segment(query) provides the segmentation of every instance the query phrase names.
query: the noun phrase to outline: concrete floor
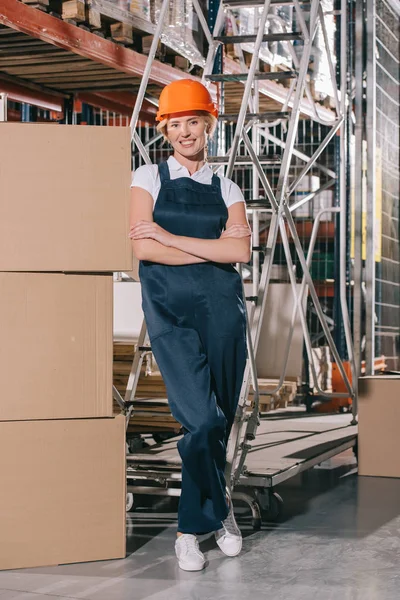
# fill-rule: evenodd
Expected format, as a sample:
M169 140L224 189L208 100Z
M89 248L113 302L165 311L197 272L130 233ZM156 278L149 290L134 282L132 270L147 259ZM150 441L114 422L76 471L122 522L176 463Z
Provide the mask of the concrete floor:
M357 478L352 453L348 452L284 484L277 490L285 500L284 515L279 524L266 523L260 532L252 532L248 515L238 505L238 513L242 512L240 522L245 539L242 555L233 559L224 558L211 537L201 542L209 563L202 573L186 573L178 569L173 551L176 501L158 500L158 505L145 507L128 515L128 556L125 560L0 572L0 600L45 600L76 599L99 600L262 600L272 598L276 600L400 600L400 479Z

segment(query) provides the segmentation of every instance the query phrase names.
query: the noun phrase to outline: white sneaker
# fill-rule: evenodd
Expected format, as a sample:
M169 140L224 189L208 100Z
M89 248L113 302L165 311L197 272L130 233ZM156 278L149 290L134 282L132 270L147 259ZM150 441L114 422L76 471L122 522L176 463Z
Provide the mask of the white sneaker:
M175 550L179 565L182 570L189 571L199 571L203 569L205 565L205 558L203 554L200 550L198 541L195 535L189 534L183 534L176 538L175 546Z
M229 510L227 518L222 523L223 527L219 530L215 532L215 537L218 545L224 554L231 557L237 556L240 552L242 548L242 536L235 519L234 515L233 504L229 494L228 496Z

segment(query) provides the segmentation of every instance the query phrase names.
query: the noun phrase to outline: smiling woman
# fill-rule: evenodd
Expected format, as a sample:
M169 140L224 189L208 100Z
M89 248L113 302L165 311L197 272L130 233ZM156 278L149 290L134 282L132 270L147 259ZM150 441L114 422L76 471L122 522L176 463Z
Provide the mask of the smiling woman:
M237 185L225 177L215 175L206 161L206 145L215 128L217 112L208 91L201 83L190 80L180 80L168 85L161 94L157 118L160 122L158 128L172 145L173 155L164 164L140 167L134 174L132 185L131 236L135 256L139 259L144 313L153 352L165 382L172 415L183 425L185 436L177 443L182 459L182 490L179 507L176 552L180 567L185 570L204 569L205 559L199 548L196 534L214 531L217 543L226 555L235 556L240 552L242 543L241 533L236 524L229 492L225 482L226 446L238 402L246 360L246 320L241 278L231 263L248 262L250 255L251 233L247 220L243 196Z

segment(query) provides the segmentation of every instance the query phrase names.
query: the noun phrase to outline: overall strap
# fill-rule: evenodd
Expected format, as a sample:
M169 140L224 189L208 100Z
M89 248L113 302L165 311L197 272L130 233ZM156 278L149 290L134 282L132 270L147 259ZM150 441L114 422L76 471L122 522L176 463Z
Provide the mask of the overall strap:
M162 184L165 182L170 180L170 175L169 168L167 162L160 162L158 166L161 183Z
M211 180L212 185L216 186L221 193L221 181L219 176L214 173L212 177L212 182Z

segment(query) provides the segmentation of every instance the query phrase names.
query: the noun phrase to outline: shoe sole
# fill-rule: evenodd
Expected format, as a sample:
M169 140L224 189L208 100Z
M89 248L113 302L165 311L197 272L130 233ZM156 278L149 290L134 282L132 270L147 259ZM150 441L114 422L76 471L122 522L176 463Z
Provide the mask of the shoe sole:
M179 568L185 571L193 571L191 572L199 571L203 570L205 566L205 562L201 567L196 567L189 565L187 565L183 562L178 560Z

